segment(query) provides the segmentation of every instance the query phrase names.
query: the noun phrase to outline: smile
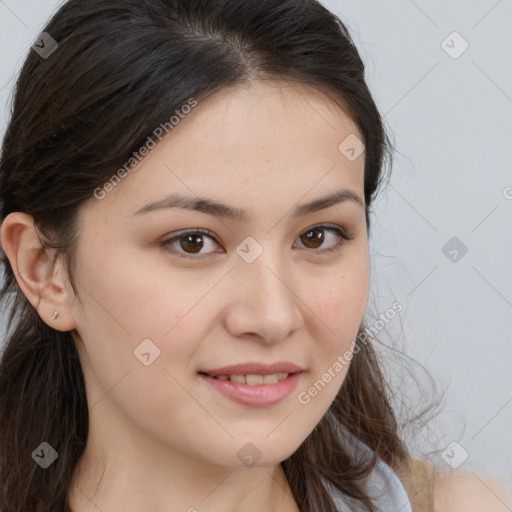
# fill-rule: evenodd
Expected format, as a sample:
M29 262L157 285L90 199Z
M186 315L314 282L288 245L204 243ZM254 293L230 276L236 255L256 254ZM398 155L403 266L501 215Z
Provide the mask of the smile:
M294 373L280 373L264 375L252 374L245 375L241 374L223 375L213 376L202 373L199 374L200 378L207 383L217 392L237 403L252 407L266 407L275 405L282 401L293 392L302 376L302 371Z

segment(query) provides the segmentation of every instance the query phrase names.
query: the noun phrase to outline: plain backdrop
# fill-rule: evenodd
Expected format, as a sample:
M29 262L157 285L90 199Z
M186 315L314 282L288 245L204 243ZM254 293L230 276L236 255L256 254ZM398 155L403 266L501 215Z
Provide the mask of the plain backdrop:
M390 181L374 207L370 240L372 291L366 321L371 324L397 300L404 306L400 316L389 322L379 335L382 341L412 357L426 369L446 393L444 406L437 416L422 427L416 449L436 449L435 457L461 469L483 472L512 483L512 268L512 0L477 0L467 1L415 0L328 0L322 2L339 16L350 31L366 65L367 81L395 143L396 153ZM18 69L47 20L62 2L47 0L0 0L0 136L4 133L8 112L8 101ZM418 368L419 379L425 378Z

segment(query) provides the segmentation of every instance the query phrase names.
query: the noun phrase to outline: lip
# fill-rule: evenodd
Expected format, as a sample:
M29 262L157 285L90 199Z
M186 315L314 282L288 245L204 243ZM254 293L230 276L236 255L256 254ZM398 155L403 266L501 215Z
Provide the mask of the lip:
M199 374L207 374L207 376L232 375L245 375L249 374L262 375L268 375L278 373L287 373L291 374L301 372L302 368L289 362L277 362L269 365L257 362L248 362L248 363L233 365L217 369L201 370Z
M296 387L302 375L302 370L289 375L287 378L272 384L251 385L224 380L220 380L208 375L200 374L201 379L205 381L223 395L240 404L253 407L266 407L275 405L289 396ZM281 373L272 369L272 372L268 371L265 375L272 373ZM226 367L229 369L235 368L238 372L241 367ZM267 366L265 370L272 368Z

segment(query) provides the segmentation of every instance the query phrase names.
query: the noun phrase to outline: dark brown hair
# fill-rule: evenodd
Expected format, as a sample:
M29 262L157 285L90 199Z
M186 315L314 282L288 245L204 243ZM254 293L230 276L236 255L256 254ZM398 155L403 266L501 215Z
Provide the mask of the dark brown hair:
M61 6L44 29L58 44L57 50L45 57L31 49L18 77L0 160L1 218L16 210L33 216L45 247L55 248L64 256L73 290L74 255L80 239L79 216L83 204L138 150L160 125L192 97L201 100L219 90L257 80L277 80L314 86L337 101L357 125L365 144L364 186L367 228L370 224L369 209L381 184L386 161L391 162L391 144L364 78L365 67L343 22L315 0L71 0ZM44 323L19 288L8 259L3 255L5 278L0 297L10 312L7 338L0 363L0 506L4 512L61 512L69 509L68 498L74 472L88 439L88 406L81 364L71 332L58 332ZM376 510L363 483L379 456L406 480L411 471L411 459L390 401L391 393L372 342L363 343L359 342L343 386L322 420L292 456L281 462L301 512L336 512L336 508L323 482L328 482L370 511ZM338 434L344 428L375 451L371 458L354 461ZM30 454L45 440L58 452L58 460L45 470L35 464Z

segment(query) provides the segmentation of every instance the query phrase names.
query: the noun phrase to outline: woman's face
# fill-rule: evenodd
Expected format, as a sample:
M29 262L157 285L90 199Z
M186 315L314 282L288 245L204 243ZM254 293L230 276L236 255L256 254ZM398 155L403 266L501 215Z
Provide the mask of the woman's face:
M367 304L369 280L367 236L364 204L351 199L312 208L302 207L345 189L364 201L364 153L355 160L347 144L361 137L354 123L330 99L313 89L274 83L254 83L249 87L225 90L199 103L139 165L101 199L93 198L83 208L81 239L77 255L76 280L82 304L73 301L72 311L76 321L76 340L84 368L89 402L91 429L109 450L143 450L145 457L175 456L200 462L235 467L276 464L292 454L321 419L341 387L349 365L339 363L341 355L351 349ZM203 372L250 363L295 365L295 370L283 368L245 368L231 373L260 375L301 371L280 383L259 384L261 377L249 377L248 385L204 376ZM179 196L187 208L165 206L168 197ZM245 216L228 214L227 208L243 212ZM207 201L226 208L205 207ZM196 210L189 206L204 198ZM343 240L338 230L352 239Z

